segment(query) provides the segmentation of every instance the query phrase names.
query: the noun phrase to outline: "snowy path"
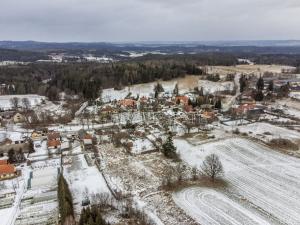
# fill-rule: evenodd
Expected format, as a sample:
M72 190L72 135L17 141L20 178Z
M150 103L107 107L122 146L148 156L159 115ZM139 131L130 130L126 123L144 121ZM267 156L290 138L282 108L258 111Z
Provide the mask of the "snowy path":
M254 213L263 217L272 224L300 224L300 175L299 171L300 167L300 159L295 158L280 153L263 146L244 139L238 138L195 146L191 145L184 140L176 140L175 142L183 160L192 165L199 167L206 155L213 153L218 155L223 164L225 172L225 179L229 184L229 192L241 197L248 202L248 206L252 208L245 217L245 221L256 221L258 218L249 215ZM221 197L222 194L217 192L211 192L210 189L192 190L187 189L181 193L174 194L174 198L177 204L187 211L192 217L202 224L236 224L232 222L218 222L214 223L208 222L206 223L205 216L212 217L216 214L222 217L224 221L227 217L220 213L227 210L229 213L233 206L234 209L238 203L230 202L227 206L223 204L230 196ZM199 211L203 211L204 206L208 200L207 198L215 198L219 210L205 210L205 215L195 213L195 208ZM237 211L238 216L230 213L230 217L238 221L239 217L245 214L247 210L242 208ZM257 222L245 222L241 224L261 224ZM190 209L186 207L188 203L192 205ZM203 199L198 196L210 196ZM189 193L190 197L186 197Z

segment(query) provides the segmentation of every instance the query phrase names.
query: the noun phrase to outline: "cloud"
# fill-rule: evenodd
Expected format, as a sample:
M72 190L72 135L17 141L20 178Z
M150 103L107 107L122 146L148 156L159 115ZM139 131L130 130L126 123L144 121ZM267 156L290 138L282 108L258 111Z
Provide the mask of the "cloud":
M64 41L160 41L217 40L260 39L300 39L300 31L298 27L300 20L300 2L296 0L181 0L53 0L1 0L0 15L0 39L21 40Z

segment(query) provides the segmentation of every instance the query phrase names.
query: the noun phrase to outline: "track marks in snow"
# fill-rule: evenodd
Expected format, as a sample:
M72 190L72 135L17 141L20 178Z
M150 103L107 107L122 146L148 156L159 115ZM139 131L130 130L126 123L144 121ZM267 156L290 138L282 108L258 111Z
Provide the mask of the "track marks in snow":
M231 225L249 224L266 225L270 224L265 220L256 215L248 210L237 203L231 200L225 195L216 191L203 188L196 187L194 188L188 188L174 194L173 198L176 203L186 211L190 212L192 217L198 222L202 224L213 224L220 225L222 224Z
M246 199L253 211L247 213L251 214L260 215L272 224L286 224L293 225L300 224L300 175L299 170L300 160L296 158L274 151L265 146L246 140L238 138L234 138L223 141L196 146L191 145L184 140L174 140L182 158L191 165L199 167L205 156L214 153L218 155L223 164L225 172L225 179L229 184L229 191L224 194L233 193ZM199 216L199 222L204 225L209 224L235 224L232 219L227 221L223 214L225 209L229 212L239 204L234 202L227 207L223 206L224 196L221 198L222 193L216 191L212 192L208 189L195 190L191 191L182 193L185 197L176 198L180 193L174 195L174 199L178 205L184 208L189 213L197 217L199 211L207 212ZM211 203L213 206L215 200L222 209L217 210L203 205L208 201L200 198L200 193L208 193L216 198ZM215 214L222 218L220 221L211 222L210 220L205 220L205 215L214 218ZM261 223L251 221L252 216L245 216L245 222L239 224L259 224ZM247 215L246 209L240 209L238 218ZM236 216L229 214L234 219L239 221ZM192 209L187 209L188 201ZM185 196L189 194L194 197ZM198 210L194 209L198 207Z

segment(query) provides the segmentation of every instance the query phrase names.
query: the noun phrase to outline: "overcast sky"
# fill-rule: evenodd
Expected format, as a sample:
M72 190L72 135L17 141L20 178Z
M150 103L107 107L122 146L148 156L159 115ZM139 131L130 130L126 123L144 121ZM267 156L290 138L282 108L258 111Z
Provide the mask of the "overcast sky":
M219 40L233 40L300 39L300 0L0 0L0 40L26 40L49 41L140 41L196 41Z

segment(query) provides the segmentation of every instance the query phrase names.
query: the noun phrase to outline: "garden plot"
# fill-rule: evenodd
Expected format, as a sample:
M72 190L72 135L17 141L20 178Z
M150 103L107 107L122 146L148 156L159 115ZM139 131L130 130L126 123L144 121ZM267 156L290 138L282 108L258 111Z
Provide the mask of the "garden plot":
M262 145L257 144L250 141L238 138L234 138L223 141L193 146L186 141L181 139L174 140L183 160L193 166L199 167L206 156L213 153L218 155L223 164L225 175L224 179L228 182L228 187L223 189L218 189L214 191L208 188L197 188L185 189L173 195L173 200L198 222L204 225L209 224L287 224L293 225L300 224L300 183L299 179L300 159L289 156L272 150Z
M138 139L134 140L132 149L131 150L132 153L137 154L151 151L155 150L155 146L147 139L137 138Z
M105 181L102 176L98 169L94 166L89 167L87 164L83 154L79 154L81 155L74 156L72 165L66 168L64 175L68 182L74 198L75 208L76 212L80 214L81 208L81 204L82 200L88 198L93 201L92 196L96 194L109 193L109 190L106 185Z
M166 170L172 166L176 166L177 164L164 158L161 153L156 152L147 154L141 154L133 156L129 154L122 148L116 148L110 144L98 146L102 156L101 164L103 173L108 181L110 188L116 192L120 193L124 196L132 196L137 207L155 221L155 224L163 224L168 225L179 224L177 225L195 224L191 218L180 208L172 201L172 196L167 192L160 189L160 186Z

